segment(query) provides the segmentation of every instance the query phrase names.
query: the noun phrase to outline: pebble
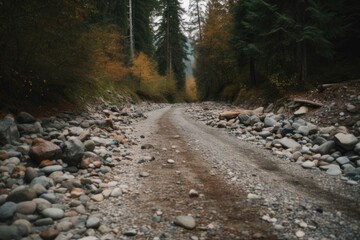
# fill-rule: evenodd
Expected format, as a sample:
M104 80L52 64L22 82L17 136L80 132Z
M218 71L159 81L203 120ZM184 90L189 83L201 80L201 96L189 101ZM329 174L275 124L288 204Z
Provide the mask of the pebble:
M51 218L55 220L60 219L64 217L64 211L62 209L56 208L47 208L42 211L42 215L45 217L47 217Z
M303 238L305 236L305 232L304 232L300 230L295 233L296 237L301 238Z
M196 227L196 223L194 218L191 216L179 216L175 218L174 223L176 225L184 228L187 229L191 230L195 228Z
M176 162L172 159L168 159L167 162L169 164L174 164Z

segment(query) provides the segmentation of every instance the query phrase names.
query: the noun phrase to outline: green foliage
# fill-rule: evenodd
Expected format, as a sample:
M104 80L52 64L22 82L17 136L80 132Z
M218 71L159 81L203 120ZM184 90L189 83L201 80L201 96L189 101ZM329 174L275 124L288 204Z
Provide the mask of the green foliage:
M187 40L182 30L182 15L184 11L181 7L178 0L161 0L161 10L159 14L161 18L155 37L156 54L159 70L162 75L173 75L176 80L178 90L183 90L185 86L185 64L184 62L187 58Z

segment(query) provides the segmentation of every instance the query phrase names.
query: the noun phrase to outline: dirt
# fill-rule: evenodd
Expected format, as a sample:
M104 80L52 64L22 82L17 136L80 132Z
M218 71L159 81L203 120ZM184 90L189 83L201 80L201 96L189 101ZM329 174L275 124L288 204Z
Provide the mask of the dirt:
M355 239L359 236L360 206L360 192L358 187L346 186L337 178L332 178L322 173L302 169L297 165L274 157L267 151L249 143L239 141L225 132L218 129L213 129L192 120L184 112L184 108L174 106L150 113L148 120L140 123L135 127L138 135L146 135L142 143L154 144L154 149L142 150L141 154L149 154L155 156L156 160L142 165L141 171L149 172L150 176L141 180L138 198L132 199L131 212L132 223L137 226L150 224L152 230L148 239L157 236L162 239L296 239L295 232L301 229L296 223L300 218L313 227L304 230L308 237L335 237L339 239ZM193 230L186 230L172 225L175 216L191 214L196 219L197 227ZM190 198L188 194L191 188L197 190L201 195L196 198ZM275 223L271 224L261 219L265 214L275 219ZM160 211L161 222L156 222L149 220ZM275 224L282 225L284 229L278 232L274 229ZM249 199L248 193L259 195L257 199ZM168 159L176 160L174 164L167 164ZM139 239L145 239L138 235Z

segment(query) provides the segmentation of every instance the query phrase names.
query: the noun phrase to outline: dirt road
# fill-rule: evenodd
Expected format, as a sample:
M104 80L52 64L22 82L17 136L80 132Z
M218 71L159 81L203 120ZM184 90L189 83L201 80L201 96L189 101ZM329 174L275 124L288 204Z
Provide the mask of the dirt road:
M192 120L185 112L185 108L173 106L151 112L147 120L136 125L136 134L143 139L141 144L151 144L154 148L141 150L140 154L154 156L155 160L144 163L139 171L146 177L140 178L139 194L132 198L131 210L132 216L123 215L130 220L133 226L146 226L142 234L134 237L140 239L296 239L304 234L306 239L359 239L360 223L360 196L358 188L344 185L338 178L332 178L319 171L303 170L300 166L272 156L269 152L254 145L240 141L219 129L214 129ZM192 215L196 221L196 229L186 230L173 224L174 218L180 215ZM189 197L190 189L195 189L199 196Z

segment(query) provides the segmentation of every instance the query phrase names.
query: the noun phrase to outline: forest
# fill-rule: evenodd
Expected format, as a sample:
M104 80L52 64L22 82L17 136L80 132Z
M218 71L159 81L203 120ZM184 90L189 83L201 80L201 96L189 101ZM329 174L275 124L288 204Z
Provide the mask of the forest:
M61 1L25 0L0 0L0 93L2 102L12 100L39 103L60 97L79 104L108 92L124 91L135 95L142 99L164 102L207 100L240 101L250 89L256 89L269 99L281 96L291 91L303 91L319 83L344 81L360 78L360 3L355 0L290 0L190 0L189 9L182 9L180 0L65 0ZM195 57L193 66L195 83L185 75L186 61L190 56Z

